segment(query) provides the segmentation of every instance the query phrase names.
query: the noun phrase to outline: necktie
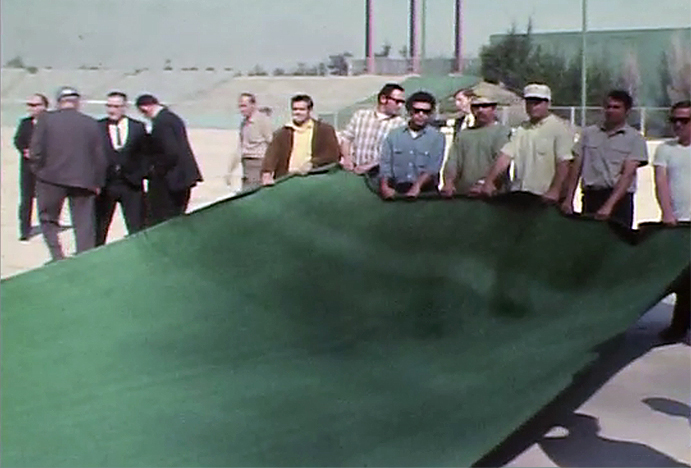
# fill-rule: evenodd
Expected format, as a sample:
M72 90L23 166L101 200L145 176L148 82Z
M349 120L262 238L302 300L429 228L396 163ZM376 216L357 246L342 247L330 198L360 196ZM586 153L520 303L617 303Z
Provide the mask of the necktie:
M115 126L116 132L116 143L117 149L120 149L122 145L121 136L119 125L116 124L116 128Z

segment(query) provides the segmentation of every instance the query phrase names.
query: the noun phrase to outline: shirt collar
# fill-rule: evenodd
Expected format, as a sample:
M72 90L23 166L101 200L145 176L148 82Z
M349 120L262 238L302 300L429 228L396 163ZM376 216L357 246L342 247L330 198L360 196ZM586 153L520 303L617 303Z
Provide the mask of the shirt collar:
M379 112L375 107L372 111L373 115L376 119L381 121L393 119L397 117L399 116L397 115L391 115L391 116L384 113Z
M314 119L309 119L306 123L301 126L299 126L295 125L293 121L289 121L286 125L286 127L290 128L296 131L306 131L312 129L314 126Z
M628 123L624 123L624 125L613 131L609 131L605 129L604 124L603 122L599 127L601 131L609 135L614 135L620 133L625 134L629 132L631 131L629 130L634 130Z
M404 126L404 131L406 131L412 135L412 132L414 132L418 135L420 135L424 134L428 131L429 125L429 124L419 130L412 130L408 124L406 123L405 128Z

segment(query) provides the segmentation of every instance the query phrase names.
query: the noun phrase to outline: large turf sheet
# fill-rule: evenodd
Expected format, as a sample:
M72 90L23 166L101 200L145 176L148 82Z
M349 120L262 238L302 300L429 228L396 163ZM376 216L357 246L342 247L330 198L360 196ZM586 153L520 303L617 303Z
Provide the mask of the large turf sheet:
M469 465L489 451L569 384L573 375L596 357L595 346L624 330L661 297L689 260L689 228L653 229L633 242L605 223L567 218L521 193L493 203L461 199L385 203L367 189L361 178L340 171L294 178L250 195L224 202L83 255L2 282L2 465L9 466L206 466Z

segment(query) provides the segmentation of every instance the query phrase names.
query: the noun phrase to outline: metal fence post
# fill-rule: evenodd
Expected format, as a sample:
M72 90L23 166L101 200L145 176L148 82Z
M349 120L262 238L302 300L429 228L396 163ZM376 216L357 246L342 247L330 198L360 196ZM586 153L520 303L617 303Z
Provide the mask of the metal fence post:
M575 111L575 106L570 106L569 112L570 118L570 123L571 127L575 127L576 116Z
M647 133L646 124L646 108L641 106L640 111L640 121L641 133L643 137L645 137Z

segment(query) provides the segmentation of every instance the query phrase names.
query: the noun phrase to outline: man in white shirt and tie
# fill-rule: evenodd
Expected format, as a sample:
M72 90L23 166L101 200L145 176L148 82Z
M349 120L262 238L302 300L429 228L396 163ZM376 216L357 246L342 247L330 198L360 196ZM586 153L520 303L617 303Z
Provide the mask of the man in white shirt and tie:
M103 245L106 241L109 228L117 204L120 203L129 235L144 228L145 220L145 198L143 180L146 176L148 163L147 148L148 137L144 123L126 116L127 98L125 92L113 91L107 95L106 107L107 117L99 121L103 130L105 151L109 162L105 186L96 200L96 218L97 234L96 245Z

